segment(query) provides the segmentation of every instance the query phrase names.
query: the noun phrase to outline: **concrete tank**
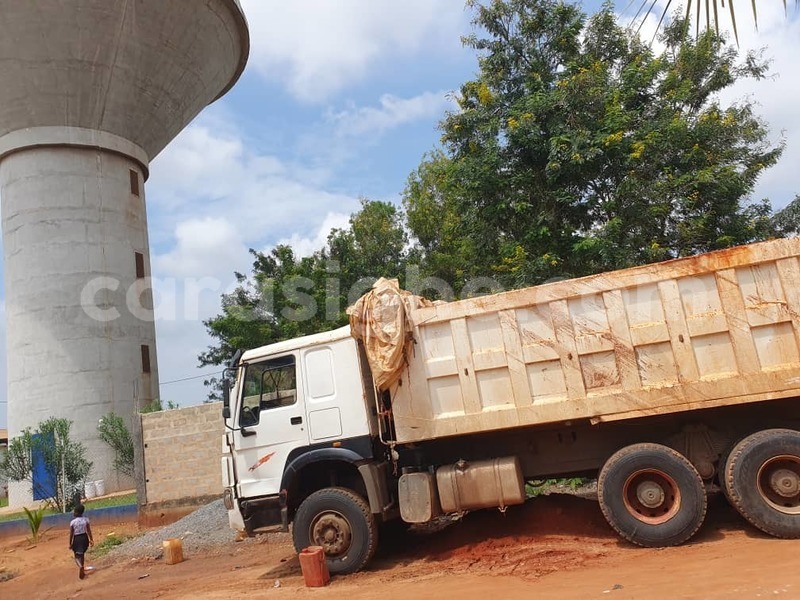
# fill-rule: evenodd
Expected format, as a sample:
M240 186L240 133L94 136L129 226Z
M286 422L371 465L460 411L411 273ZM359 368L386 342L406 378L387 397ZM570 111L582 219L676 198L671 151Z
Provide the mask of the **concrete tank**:
M144 187L150 161L208 104L228 92L242 73L250 49L247 25L238 0L38 0L34 2L0 0L0 190L5 267L8 373L8 421L10 438L52 416L72 419L74 438L83 441L94 464L90 479L104 479L107 489L132 485L114 473L112 452L97 436L98 419L111 411L129 418L138 406L158 397L158 383ZM11 486L11 505L18 505L29 498L28 486Z

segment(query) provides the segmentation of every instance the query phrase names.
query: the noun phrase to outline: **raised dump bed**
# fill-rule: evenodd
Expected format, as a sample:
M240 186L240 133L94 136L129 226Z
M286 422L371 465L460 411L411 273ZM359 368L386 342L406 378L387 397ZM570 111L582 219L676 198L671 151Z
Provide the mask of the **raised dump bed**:
M800 396L800 239L782 239L697 256L467 300L413 308L408 315L414 336L400 378L391 385L392 406L397 443L410 442L446 436L522 426L588 419L595 423L710 407Z

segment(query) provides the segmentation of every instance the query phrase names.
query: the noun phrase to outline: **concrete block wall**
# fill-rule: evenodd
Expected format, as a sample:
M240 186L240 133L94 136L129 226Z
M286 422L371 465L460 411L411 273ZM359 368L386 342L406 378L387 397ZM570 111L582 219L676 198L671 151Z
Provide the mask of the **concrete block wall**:
M221 447L224 428L221 413L221 403L211 403L197 406L141 415L144 450L145 483L147 505L185 501L197 498L222 495L222 479L220 467Z

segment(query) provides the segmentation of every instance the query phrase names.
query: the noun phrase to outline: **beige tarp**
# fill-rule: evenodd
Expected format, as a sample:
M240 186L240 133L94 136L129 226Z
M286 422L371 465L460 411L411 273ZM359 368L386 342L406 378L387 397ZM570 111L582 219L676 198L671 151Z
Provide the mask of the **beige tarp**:
M407 316L413 308L433 305L426 299L399 288L398 280L381 278L374 284L372 289L364 295L352 306L347 309L353 337L363 342L376 387L380 390L386 390L398 379L404 366L407 346L412 341L412 324Z

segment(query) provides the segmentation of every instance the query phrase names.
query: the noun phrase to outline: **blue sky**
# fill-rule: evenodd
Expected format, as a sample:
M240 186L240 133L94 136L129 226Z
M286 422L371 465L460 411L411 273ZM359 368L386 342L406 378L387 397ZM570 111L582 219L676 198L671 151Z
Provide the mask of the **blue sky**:
M197 355L211 342L201 321L219 312L219 296L233 285L233 271L250 272L249 247L265 251L278 242L289 242L305 253L320 247L331 227L344 225L362 197L398 201L408 175L438 142L437 123L452 104L447 96L477 72L475 54L461 46L460 36L470 32L469 17L461 0L349 0L345 2L325 0L241 0L251 26L252 50L248 66L238 85L221 100L209 107L154 161L146 188L157 321L158 358L162 398L185 405L201 403L206 394L201 378L189 379L215 370L197 368ZM759 32L753 31L749 2L738 2L742 48L767 46L766 55L773 58L774 80L742 84L722 99L728 101L747 96L756 99L777 140L782 131L788 146L781 163L764 177L755 194L781 206L800 192L800 184L792 171L800 161L800 113L794 106L800 94L800 78L793 66L800 49L800 18L784 19L780 2L759 3ZM5 372L0 375L0 428L5 426ZM600 3L584 3L590 13ZM621 0L617 4L624 9L629 1ZM0 358L4 372L5 350Z

